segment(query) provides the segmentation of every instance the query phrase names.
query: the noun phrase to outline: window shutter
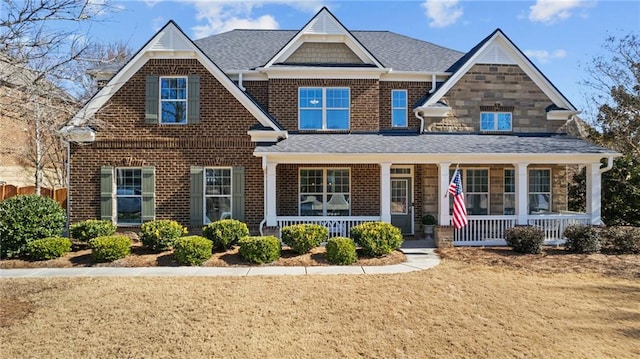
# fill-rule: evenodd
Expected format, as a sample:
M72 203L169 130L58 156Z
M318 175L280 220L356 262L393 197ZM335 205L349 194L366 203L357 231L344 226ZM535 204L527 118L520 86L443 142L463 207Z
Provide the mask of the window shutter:
M114 197L113 188L113 167L109 166L102 166L100 174L100 190L101 194L100 199L100 216L101 220L107 220L113 222L113 195Z
M150 124L157 124L159 119L158 117L159 107L159 76L149 75L146 78L146 86L145 119L145 123Z
M196 124L200 122L199 116L200 112L200 80L199 76L188 76L188 106L187 104L188 111L187 118L187 122L190 123Z
M192 166L190 170L190 222L191 226L203 226L203 212L204 214L203 204L204 200L203 195L203 175L204 167Z
M232 218L237 220L244 221L245 218L244 213L244 209L245 205L244 201L245 181L245 172L244 167L233 167L232 172Z
M142 167L142 221L144 222L151 221L155 220L155 167Z

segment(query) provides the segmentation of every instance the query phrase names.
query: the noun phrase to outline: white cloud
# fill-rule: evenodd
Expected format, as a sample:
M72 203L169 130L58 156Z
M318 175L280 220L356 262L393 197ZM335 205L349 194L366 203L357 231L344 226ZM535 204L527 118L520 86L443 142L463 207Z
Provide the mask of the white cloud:
M558 49L551 52L544 50L525 50L524 53L526 56L532 59L537 59L541 63L547 63L553 59L559 59L567 57L567 51L563 49Z
M167 22L163 16L159 16L152 19L152 24L154 31L155 32L159 31L166 23Z
M463 12L462 7L458 6L458 0L426 0L421 5L426 11L426 16L430 19L429 26L432 27L439 28L448 26L453 24L462 16Z
M528 19L534 22L540 22L549 24L565 20L572 16L572 15L577 9L591 6L591 4L584 0L537 0L535 4L531 6Z
M196 10L196 19L205 23L193 27L194 38L200 38L226 31L239 28L246 29L279 29L279 24L274 16L270 14L265 14L260 16L254 15L254 10L264 5L284 5L289 6L297 10L309 13L317 12L322 6L322 0L316 0L307 1L281 0L245 1L206 1L190 0Z

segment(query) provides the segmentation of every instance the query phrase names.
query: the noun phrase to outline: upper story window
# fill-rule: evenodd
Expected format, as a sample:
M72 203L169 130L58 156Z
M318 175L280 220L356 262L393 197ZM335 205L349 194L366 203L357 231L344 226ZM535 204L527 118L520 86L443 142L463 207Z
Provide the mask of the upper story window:
M407 127L407 90L392 90L391 95L391 105L392 127Z
M480 131L512 131L512 112L481 112L480 125Z
M160 77L161 110L160 123L165 124L183 124L187 123L187 77Z
M299 129L304 130L348 130L350 121L350 88L331 88L305 87L299 89Z

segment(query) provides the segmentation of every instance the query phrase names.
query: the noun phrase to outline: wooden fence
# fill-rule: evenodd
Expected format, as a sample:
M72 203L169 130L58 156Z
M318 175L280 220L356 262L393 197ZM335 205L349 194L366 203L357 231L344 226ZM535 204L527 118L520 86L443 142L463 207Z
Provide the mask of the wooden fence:
M0 185L0 201L14 196L19 195L35 194L36 190L35 186L18 187L13 185ZM48 197L53 199L57 202L65 209L67 208L67 189L65 188L49 189L51 188L41 187L41 196Z

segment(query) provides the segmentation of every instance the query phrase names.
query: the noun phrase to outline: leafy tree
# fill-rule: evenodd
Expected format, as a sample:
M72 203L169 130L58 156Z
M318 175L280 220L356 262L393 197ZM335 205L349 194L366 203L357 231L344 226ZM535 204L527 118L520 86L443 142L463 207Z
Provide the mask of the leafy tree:
M587 70L589 78L584 84L593 90L589 100L598 106L598 111L588 137L596 143L619 151L623 156L615 159L613 169L604 173L602 179L602 220L609 225L633 225L640 226L640 36L634 32L621 37L609 36L603 45L606 55L596 56ZM584 209L585 183L585 169L574 177L575 183L569 188L570 208L576 210Z

